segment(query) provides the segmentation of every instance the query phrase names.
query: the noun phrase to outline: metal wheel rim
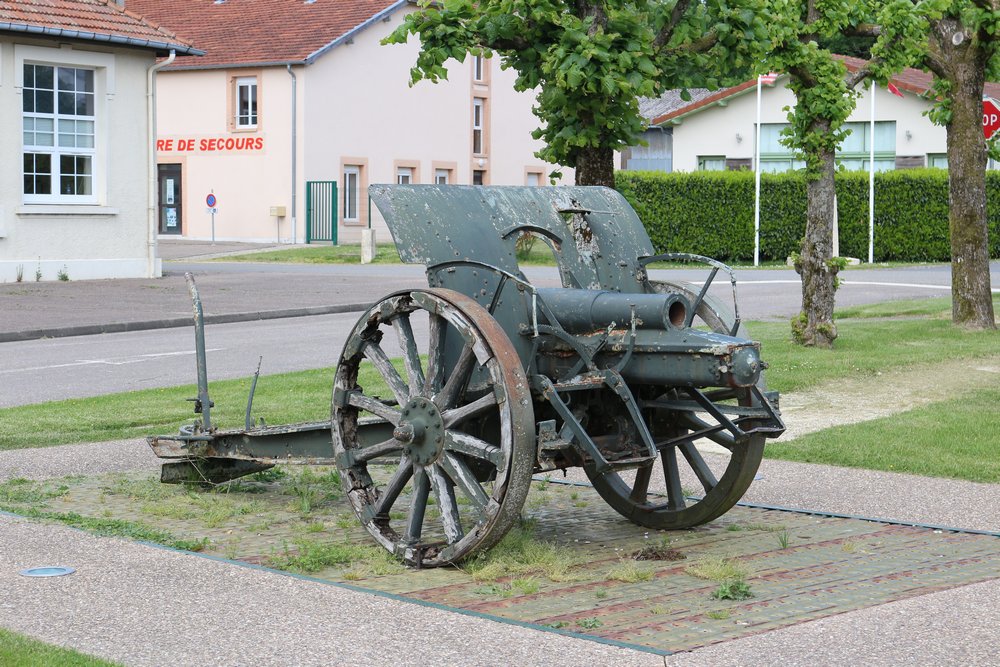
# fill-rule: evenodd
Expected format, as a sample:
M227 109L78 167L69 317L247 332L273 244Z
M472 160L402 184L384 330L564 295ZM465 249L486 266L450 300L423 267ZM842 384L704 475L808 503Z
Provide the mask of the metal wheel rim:
M760 435L752 435L745 442L734 447L724 471L710 488L699 468L707 465L692 443L689 448L669 447L662 449L656 461L636 471L636 479L630 483L614 472L601 476L588 474L594 487L606 502L621 514L637 524L656 529L676 529L687 528L705 523L721 516L739 501L752 483L762 459L766 439ZM678 475L682 460L686 460L688 465L702 484L705 492L701 499L682 508L678 506L676 496L681 495L678 481L672 485L670 481L672 472ZM704 299L696 314L715 331L725 333L731 329L733 317L723 305L711 297ZM666 502L649 502L649 491L640 493L637 487L648 483L654 465L662 466L666 488ZM698 289L688 283L654 282L653 286L656 291L683 293L691 301L698 293ZM739 397L740 405L752 405L753 401L749 390ZM747 337L746 329L741 326L737 335ZM763 373L758 386L764 388Z
M497 543L518 518L529 488L534 459L534 420L529 388L518 355L501 327L481 305L461 294L444 288L402 291L383 298L359 319L341 355L335 379L332 407L332 439L345 490L358 518L378 543L411 565L438 566L452 563ZM399 452L390 481L380 485L369 476L368 461L349 460L350 455L366 457L372 448L360 449L356 433L360 412L367 407L394 426L393 438L381 444L386 453ZM379 406L354 392L361 360L368 359L391 388L397 406ZM432 424L422 437L441 424L444 441L437 451L422 442L397 440L412 437L411 429L400 428L400 422L412 425L402 414L409 408L438 415L426 417ZM403 350L404 375L392 370L375 334L393 328ZM495 412L499 425L499 443L488 442L463 432L464 424ZM421 361L409 319L416 310L424 310L431 322L426 364ZM425 538L425 514L431 495L437 504L444 541ZM447 336L460 336L464 343L463 353L450 369L442 369L443 350ZM461 387L476 370L490 390L467 404ZM412 488L402 523L388 515L401 502L400 493L408 483ZM481 467L496 475L492 483L479 483L469 465ZM459 494L466 498L466 510L458 507Z

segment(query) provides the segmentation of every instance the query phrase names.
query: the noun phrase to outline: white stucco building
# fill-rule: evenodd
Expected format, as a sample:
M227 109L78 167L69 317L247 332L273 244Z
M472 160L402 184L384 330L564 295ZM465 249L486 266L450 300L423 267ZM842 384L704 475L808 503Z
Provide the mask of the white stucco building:
M217 240L357 243L361 230L371 225L382 241L389 235L377 211L370 211L366 191L370 183L545 184L552 167L532 155L541 146L529 136L539 122L532 114L533 94L513 91L514 74L500 70L496 62L468 57L464 63L450 63L448 82L408 84L419 49L415 39L403 47L380 44L416 6L405 0L220 0L127 0L129 7L182 34L207 53L201 58L179 58L158 75L158 158L160 177L160 233L205 240L213 236L212 215L205 199L215 196L214 235Z
M155 58L171 52L197 53L190 44L111 3L95 0L48 0L44 3L0 1L0 128L0 151L8 168L0 172L0 282L119 277L151 277L159 275L151 223L151 79Z
M675 90L658 99L643 101L642 110L651 124L647 136L649 147L636 147L622 155L622 168L688 172L702 170L753 169L756 134L756 81L749 81L737 86L716 91L694 90L690 101L683 101ZM932 123L924 114L930 103L921 97L931 86L931 75L915 69L906 69L891 80L898 94L883 88L875 88L875 170L920 167L946 167L946 129ZM805 166L779 140L781 131L788 126L786 107L794 107L796 99L787 87L788 75L779 75L775 82L762 87L761 115L760 165L763 172L776 172ZM859 98L846 126L852 131L838 150L838 161L850 170L868 170L872 138L870 125L872 90L869 86ZM986 83L986 95L1000 99L1000 84ZM865 62L855 58L843 57L850 70L861 66Z

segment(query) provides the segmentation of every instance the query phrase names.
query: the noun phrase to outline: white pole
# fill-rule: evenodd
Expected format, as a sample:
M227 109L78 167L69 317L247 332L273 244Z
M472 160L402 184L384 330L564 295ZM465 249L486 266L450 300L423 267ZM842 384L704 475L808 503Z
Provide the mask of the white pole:
M874 184L875 166L874 162L875 148L875 96L876 84L873 79L871 87L870 130L870 157L869 180L869 230L868 263L873 263L874 220Z
M761 127L761 96L762 88L760 75L757 79L756 122L754 160L755 182L754 223L754 267L759 266L760 238L760 149Z

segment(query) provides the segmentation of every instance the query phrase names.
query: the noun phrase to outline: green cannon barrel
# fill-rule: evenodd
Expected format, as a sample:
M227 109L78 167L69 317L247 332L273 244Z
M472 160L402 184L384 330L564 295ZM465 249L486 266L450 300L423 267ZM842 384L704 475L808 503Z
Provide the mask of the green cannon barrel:
M618 327L630 327L634 309L637 328L646 329L666 329L683 327L690 306L684 297L676 294L662 294L624 293L601 290L558 288L539 288L536 293L567 332L575 334L588 333L614 324Z

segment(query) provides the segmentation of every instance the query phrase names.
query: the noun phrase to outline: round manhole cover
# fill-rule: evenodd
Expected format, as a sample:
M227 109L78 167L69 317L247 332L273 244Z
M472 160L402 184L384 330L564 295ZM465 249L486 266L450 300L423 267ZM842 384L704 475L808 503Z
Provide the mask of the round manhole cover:
M51 577L68 575L74 573L76 568L59 566L47 566L45 567L37 567L25 569L19 572L21 575L31 577Z

